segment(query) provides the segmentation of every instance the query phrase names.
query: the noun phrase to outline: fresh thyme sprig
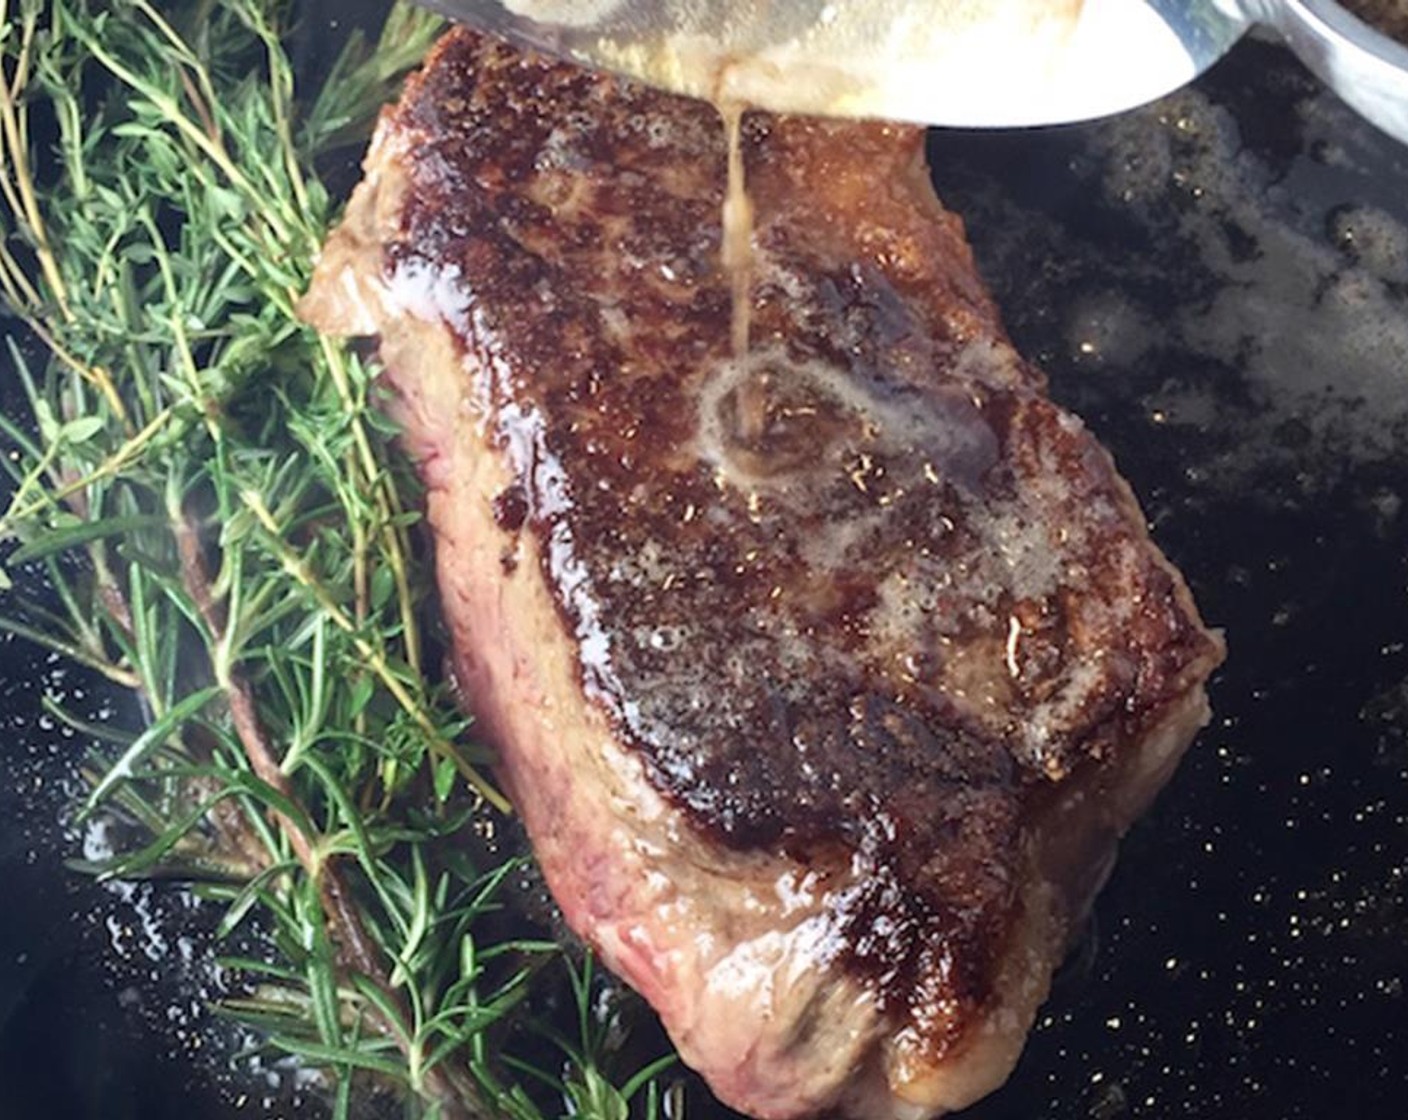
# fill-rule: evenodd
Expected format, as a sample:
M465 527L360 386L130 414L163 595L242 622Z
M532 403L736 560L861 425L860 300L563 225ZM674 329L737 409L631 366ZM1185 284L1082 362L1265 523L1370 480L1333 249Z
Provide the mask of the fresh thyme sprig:
M436 32L434 19L398 5L376 45L353 37L317 92L299 92L283 39L293 10L277 0L0 0L0 296L39 347L10 346L11 366L32 421L0 417L11 488L0 522L2 628L76 660L142 697L147 722L92 758L89 812L122 812L147 829L147 841L92 871L126 877L176 868L228 905L222 933L262 912L277 951L274 960L235 962L263 989L227 1009L265 1028L272 1044L329 1070L336 1082L335 1112L346 1115L356 1074L400 1083L439 1117L498 1114L542 1120L541 1084L573 1115L622 1120L635 1098L650 1117L662 1107L654 1066L615 1086L587 1015L591 973L574 973L583 1038L560 1043L566 1070L541 1071L501 1053L503 1034L555 952L551 943L495 935L490 922L515 859L473 865L456 832L507 807L463 745L466 722L445 690L428 681L422 624L425 577L412 546L414 490L376 406L373 370L350 349L303 326L294 313L334 206L317 161L358 137ZM7 572L38 574L49 590L32 597Z

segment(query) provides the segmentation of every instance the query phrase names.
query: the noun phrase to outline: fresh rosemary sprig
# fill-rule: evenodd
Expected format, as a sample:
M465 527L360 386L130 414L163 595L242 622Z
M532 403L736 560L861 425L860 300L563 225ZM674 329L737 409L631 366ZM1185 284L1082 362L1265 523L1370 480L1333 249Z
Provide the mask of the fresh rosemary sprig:
M327 1069L335 1080L334 1111L345 1116L358 1073L401 1084L435 1116L494 1115L536 1120L554 1112L623 1120L634 1097L649 1116L661 1108L654 1066L615 1086L590 1017L591 971L573 973L583 1038L561 1044L563 1067L543 1072L504 1052L506 1031L556 952L551 943L493 934L502 885L519 865L508 856L473 864L459 833L507 808L464 745L466 722L445 690L429 682L422 626L426 578L413 547L414 488L376 406L373 370L350 349L303 326L294 313L334 206L317 161L358 136L435 34L434 19L398 5L376 45L354 36L317 91L298 90L283 38L296 10L275 0L0 0L0 296L37 345L8 347L30 421L0 417L11 489L1 523L0 628L48 646L140 695L147 722L92 759L88 812L124 813L147 831L146 843L91 871L124 878L177 867L226 904L225 933L258 910L271 930L277 959L234 962L262 989L226 1009L264 1027L271 1044ZM25 595L37 576L48 590Z

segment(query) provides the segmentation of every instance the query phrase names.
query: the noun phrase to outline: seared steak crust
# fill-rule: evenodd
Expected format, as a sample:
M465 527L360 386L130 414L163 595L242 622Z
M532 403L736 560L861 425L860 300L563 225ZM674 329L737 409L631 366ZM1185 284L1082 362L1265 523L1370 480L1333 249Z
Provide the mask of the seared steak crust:
M500 534L498 578L507 587L537 580L553 600L583 703L602 712L616 742L679 821L669 843L736 853L719 859L810 874L806 905L826 912L815 968L847 982L895 1046L886 1061L892 1085L962 1057L1000 1006L1021 952L1049 972L1065 920L1101 878L1105 848L1162 781L1202 713L1201 684L1221 656L1178 577L1149 541L1137 505L1092 436L1046 398L1044 377L1011 349L955 220L932 199L916 128L748 116L743 151L757 214L750 351L731 353L729 282L719 266L725 135L713 109L522 53L463 32L449 35L384 123L371 166L381 172L330 249L309 312L326 323L385 334L393 322L431 324L449 339L459 391L483 448L506 467L477 517ZM465 452L443 418L408 425L432 490ZM486 716L519 801L539 796L516 763L513 715ZM400 394L425 394L403 338L387 359ZM1031 887L1038 878L1072 880L1070 901L1054 902ZM1071 826L1071 808L1087 790L1110 801ZM782 1116L789 1109L732 1092L733 1103ZM797 1112L840 1100L841 1077ZM444 549L453 508L431 508ZM592 919L565 902L568 918L593 937ZM1152 740L1162 743L1154 764L1139 758ZM1015 1002L1027 1018L1040 991Z

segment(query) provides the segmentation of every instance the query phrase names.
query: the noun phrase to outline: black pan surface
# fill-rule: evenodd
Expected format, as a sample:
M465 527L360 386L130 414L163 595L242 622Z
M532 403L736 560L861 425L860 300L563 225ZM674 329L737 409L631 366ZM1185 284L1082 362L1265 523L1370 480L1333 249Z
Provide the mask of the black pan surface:
M1110 447L1144 504L1159 541L1187 574L1207 618L1226 630L1231 656L1212 689L1216 716L1151 814L1133 832L1083 945L1063 973L1011 1084L969 1114L982 1120L1325 1117L1399 1120L1408 1108L1408 523L1408 152L1357 119L1277 46L1248 41L1193 88L1119 120L1031 133L934 133L929 148L940 193L962 215L1018 345L1049 371L1056 397L1076 410ZM320 1113L295 1070L226 1068L242 1042L206 1011L223 980L205 963L211 917L178 889L149 885L99 888L64 870L62 861L105 839L66 825L82 744L42 715L46 688L97 718L121 700L15 641L0 645L0 1118L277 1117ZM379 4L310 4L300 63L314 70L349 17L372 19ZM692 1116L722 1114L699 1097Z

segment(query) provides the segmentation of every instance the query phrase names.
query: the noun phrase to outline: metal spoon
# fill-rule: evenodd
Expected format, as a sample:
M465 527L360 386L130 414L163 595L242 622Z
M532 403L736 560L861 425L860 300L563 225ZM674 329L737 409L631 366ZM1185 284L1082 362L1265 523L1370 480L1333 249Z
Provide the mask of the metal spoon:
M1348 103L1387 132L1408 143L1408 47L1376 31L1330 0L421 0L429 7L478 27L588 65L613 70L679 93L783 111L886 118L965 127L1047 125L1107 115L1150 101L1187 83L1214 63L1255 23L1271 28Z

